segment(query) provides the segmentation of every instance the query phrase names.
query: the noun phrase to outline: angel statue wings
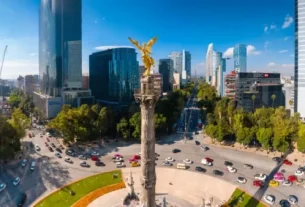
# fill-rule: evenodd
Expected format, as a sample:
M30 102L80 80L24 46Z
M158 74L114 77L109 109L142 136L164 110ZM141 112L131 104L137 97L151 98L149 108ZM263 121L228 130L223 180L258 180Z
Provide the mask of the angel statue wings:
M141 47L141 45L139 45L138 41L134 40L133 39L129 37L129 39L133 45L134 45L139 49L142 54L142 60L144 64L146 69L143 75L145 76L149 76L150 74L151 67L154 66L154 59L149 55L152 54L151 49L154 43L156 42L157 38L158 37L155 37L148 41L148 43L143 43Z

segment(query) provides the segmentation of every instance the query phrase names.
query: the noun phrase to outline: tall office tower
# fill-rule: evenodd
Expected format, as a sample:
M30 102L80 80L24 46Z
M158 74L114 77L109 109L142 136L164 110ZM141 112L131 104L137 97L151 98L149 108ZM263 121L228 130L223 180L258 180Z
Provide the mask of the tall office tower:
M35 76L33 75L26 75L24 81L24 92L29 95L32 95L34 91L35 91L37 87L36 82L37 84L37 80Z
M208 45L208 49L206 55L206 81L207 83L211 83L212 79L213 69L213 52L214 52L213 48L213 44L212 43Z
M134 89L138 89L140 84L139 71L139 64L137 60L137 54L134 48L126 47L118 47L101 51L94 53L89 56L89 72L90 80L89 85L93 95L97 100L101 104L105 105L114 104L120 107L126 103L127 104L134 100L133 99Z
M173 67L174 71L175 71L180 74L182 74L182 53L180 52L172 52L169 56L170 60L171 58L173 62Z
M247 72L247 46L244 44L238 44L236 45L235 45L233 53L234 63L234 70L238 72Z
M17 86L16 84L17 88L18 88L22 90L24 89L24 77L19 75L19 77L17 79Z
M87 89L89 89L89 73L84 73L82 76L82 88Z
M163 82L163 86L162 91L165 92L172 91L173 83L173 61L170 59L160 59L159 62L159 72L162 76Z
M304 28L305 22L305 0L296 0L295 3L295 55L294 53L295 61L294 82L295 86L294 101L294 111L300 113L300 115L303 121L305 120L305 95L304 97L305 91L305 56L305 26Z
M40 86L40 90L42 94L48 95L53 97L57 97L61 96L61 89L66 88L82 88L82 16L82 0L41 0L39 19L39 66Z
M191 56L190 52L183 50L182 55L182 81L185 80L186 80L190 79L191 75Z

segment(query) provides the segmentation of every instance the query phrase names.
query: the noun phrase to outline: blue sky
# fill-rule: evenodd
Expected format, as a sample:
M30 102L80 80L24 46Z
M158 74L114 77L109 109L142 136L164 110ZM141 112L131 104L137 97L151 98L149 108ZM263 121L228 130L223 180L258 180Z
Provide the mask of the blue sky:
M140 42L144 42L155 36L159 38L153 49L155 59L166 58L171 51L189 50L192 55L192 70L202 75L205 70L204 62L208 44L213 42L215 50L225 53L229 57L232 53L232 47L239 42L249 45L248 64L248 70L259 71L278 71L286 75L293 75L294 25L294 0L288 0L174 0L83 0L83 72L88 71L88 55L96 51L95 47L114 45L131 45L128 40L128 36L132 37ZM38 30L39 0L2 0L0 8L0 53L1 57L5 45L8 45L8 51L2 74L2 78L14 78L20 75L38 73ZM227 63L228 71L232 70L234 63L230 59Z

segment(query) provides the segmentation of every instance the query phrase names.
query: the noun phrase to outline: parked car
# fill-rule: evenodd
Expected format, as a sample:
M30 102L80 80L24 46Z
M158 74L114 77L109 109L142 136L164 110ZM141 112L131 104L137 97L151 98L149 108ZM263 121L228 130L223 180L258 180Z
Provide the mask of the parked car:
M271 205L273 205L275 201L275 196L274 196L270 194L269 194L265 196L264 197L265 202Z
M224 173L222 171L218 170L213 170L213 174L216 176L223 176Z
M99 160L98 156L94 155L92 157L91 155L91 160L94 161L98 161Z
M245 184L247 181L247 179L243 177L238 177L237 180L239 183Z
M280 199L279 205L282 207L290 207L291 206L289 202L287 200L283 199L281 201Z
M105 164L104 163L100 161L96 161L95 164L97 166L105 166Z
M82 155L79 155L78 158L82 160L87 160L86 156Z
M286 161L285 159L283 163L286 165L291 166L292 164L292 162L286 159Z
M172 166L173 164L172 163L168 161L164 161L163 164L163 166Z
M227 166L227 171L229 171L231 173L236 173L237 171L237 169L233 167L229 166Z
M263 181L267 178L266 174L264 174L260 173L262 174L257 174L253 177L257 180L259 180Z
M22 167L25 167L27 163L27 161L28 160L24 159L21 164Z
M274 180L270 180L269 185L271 187L275 187L279 186L279 182Z
M206 172L206 169L199 166L196 166L195 170L198 172L204 172L202 173Z
M263 187L264 185L263 181L259 180L254 180L253 182L253 186L258 187Z
M224 164L225 166L229 166L232 167L233 165L233 163L229 161L225 161Z
M122 162L117 162L116 164L116 168L121 168L127 166Z
M22 207L24 204L27 198L27 195L25 193L21 193L18 198L16 203L17 207Z
M210 162L206 159L202 159L201 162L203 165L212 166L213 164L214 163Z
M294 195L289 195L288 200L288 202L294 205L298 203L298 198Z
M304 175L304 171L299 170L298 169L295 173L296 176L300 176Z
M50 139L48 138L45 139L49 142L50 142Z
M65 160L67 162L72 164L73 162L69 157L65 157L64 161Z
M166 159L165 157L165 161L172 162L174 162L176 160L171 157L167 157Z
M178 153L182 151L179 149L173 149L172 152L174 153Z
M13 182L13 185L16 186L20 183L20 177L16 177Z
M85 162L87 161L80 161L80 166L85 167L90 167L88 163Z
M192 160L186 159L182 161L186 164L192 164L194 162Z
M1 192L6 188L6 184L2 183L0 185L0 192Z
M292 175L288 176L288 181L292 182L292 183L298 180L296 176L295 175Z
M286 180L281 184L284 186L291 186L292 184L293 183L288 180Z
M59 152L55 152L55 156L59 158L62 158L61 154Z

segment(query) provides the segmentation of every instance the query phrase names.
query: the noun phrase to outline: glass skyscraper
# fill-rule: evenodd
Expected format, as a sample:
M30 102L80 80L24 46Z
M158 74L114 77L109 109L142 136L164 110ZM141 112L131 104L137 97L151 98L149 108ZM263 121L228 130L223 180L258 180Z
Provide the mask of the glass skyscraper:
M168 59L170 58L166 59L160 59L159 62L159 72L162 76L163 83L162 85L163 89L162 87L163 92L167 92L172 90L173 86L173 63L172 59Z
M40 89L41 93L51 96L61 96L61 89L66 88L82 88L82 17L81 19L82 11L82 0L41 0L39 19L39 71Z
M134 48L122 47L118 47L101 51L94 53L89 56L89 73L90 79L89 83L92 94L97 99L102 101L115 102L129 102L134 100L133 95L135 89L140 87L139 68L139 64L137 60L137 54Z
M247 46L244 44L238 44L236 45L235 45L233 53L234 65L234 70L238 72L247 72Z
M213 54L214 50L213 49L213 45L212 43L208 45L208 47L206 55L206 81L207 83L211 83L212 79L213 69Z
M305 95L304 97L305 91L305 0L296 0L295 3L295 70L294 81L295 85L294 102L294 108L295 112L298 112L304 121L305 115Z

